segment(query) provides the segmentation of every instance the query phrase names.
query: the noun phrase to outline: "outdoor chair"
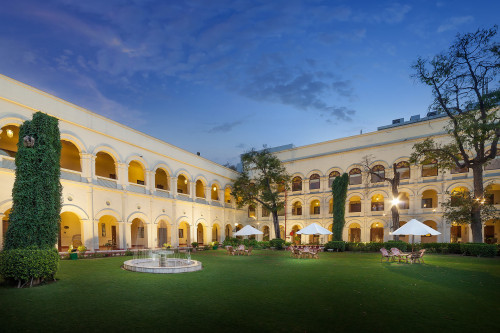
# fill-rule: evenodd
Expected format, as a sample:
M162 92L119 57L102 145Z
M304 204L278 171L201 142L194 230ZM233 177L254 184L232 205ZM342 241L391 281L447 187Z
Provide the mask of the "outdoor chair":
M235 252L234 248L231 246L226 246L227 254L229 255L233 255L234 257Z
M316 248L309 250L309 256L314 259L319 259L318 253L319 251L320 250Z
M400 262L403 260L405 260L406 263L408 263L408 256L410 255L409 253L405 253L401 252L398 248L391 248L391 253L392 253L394 257L398 257L398 262Z
M245 247L242 243L241 245L239 245L236 251L237 256L238 255L246 253L245 252Z
M252 245L251 247L248 248L250 249L245 250L245 254L249 256L249 254L250 256L253 249Z
M381 262L382 262L384 258L385 258L387 262L391 259L394 260L394 255L392 253L388 253L388 252L385 248L381 248L380 251L382 253Z
M411 263L414 263L418 261L420 264L420 262L425 263L423 259L423 257L425 253L426 249L422 249L418 252L413 254L411 254L410 259Z

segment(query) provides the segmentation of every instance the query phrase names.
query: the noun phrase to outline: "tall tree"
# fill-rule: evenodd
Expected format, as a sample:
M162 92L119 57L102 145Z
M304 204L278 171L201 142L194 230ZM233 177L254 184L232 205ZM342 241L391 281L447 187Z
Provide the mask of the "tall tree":
M278 217L278 211L284 208L285 203L284 198L280 193L287 189L289 185L290 177L286 171L280 160L267 149L257 151L253 149L242 155L241 159L242 163L242 171L240 175L234 183L233 195L236 199L239 208L245 205L253 205L260 204L272 214L276 238L281 238Z
M16 176L12 193L13 205L10 220L5 239L5 248L0 257L0 273L8 280L17 281L19 287L29 284L38 284L45 280L52 279L57 271L59 256L54 247L57 241L60 219L62 187L60 183L60 164L61 146L58 120L41 112L36 112L31 121L27 121L20 127L19 134L18 150L15 161L16 165Z
M340 176L335 178L332 184L333 208L333 227L332 225L333 239L335 241L342 241L342 235L343 229L345 225L345 211L348 185L349 183L349 178L347 173L344 173Z
M393 169L393 178L387 177L386 176L384 171L384 176L380 176L382 175L372 168L373 161L373 157L370 155L365 155L360 163L363 167L365 172L382 181L386 181L390 184L391 188L392 195L394 200L399 198L399 192L398 188L400 183L400 175L397 169L397 165L395 162L392 167ZM399 228L399 210L397 204L391 204L391 215L392 221L391 230L394 231ZM394 234L394 240L399 240L399 236Z
M500 93L498 74L500 70L500 44L495 39L497 32L497 25L490 29L480 29L473 33L458 34L455 41L446 52L435 56L430 60L419 58L413 66L415 72L413 78L431 87L434 99L430 109L439 113L445 113L450 120L446 128L449 135L449 143L439 143L430 138L414 145L410 161L416 163L424 163L434 159L438 159L438 166L444 170L456 167L472 169L473 175L474 199L471 208L471 227L474 242L482 242L481 202L484 197L483 166L497 156L497 146L500 135L499 109Z

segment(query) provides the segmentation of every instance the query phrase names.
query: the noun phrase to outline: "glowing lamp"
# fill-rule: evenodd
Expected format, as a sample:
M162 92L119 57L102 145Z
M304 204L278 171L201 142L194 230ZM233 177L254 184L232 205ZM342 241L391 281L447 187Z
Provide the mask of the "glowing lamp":
M216 191L217 189L215 185L213 188L213 191Z
M398 205L400 202L401 201L397 198L393 198L391 202L393 206Z
M188 184L186 183L188 182L186 178L184 181L184 184Z
M6 133L9 138L12 138L14 134L12 130L11 129L7 129Z

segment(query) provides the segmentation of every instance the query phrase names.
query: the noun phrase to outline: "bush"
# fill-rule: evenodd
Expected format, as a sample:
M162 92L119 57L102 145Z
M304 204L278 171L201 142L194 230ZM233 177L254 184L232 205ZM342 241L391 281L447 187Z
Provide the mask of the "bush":
M463 254L481 257L493 257L496 255L497 251L497 247L495 244L475 243L463 243L459 245Z
M193 248L199 247L198 246L198 242L192 242L191 244Z
M126 250L124 255L127 256L133 256L133 252L129 249Z
M346 247L346 242L342 241L330 241L325 244L325 250L332 249L338 252L344 252Z
M384 243L374 242L362 243L364 242L346 242L345 245L345 250L348 251L361 251L372 252L376 252L380 251L381 248L385 246Z
M243 243L247 248L251 247L256 248L258 247L258 243L256 239L245 239L244 238Z
M400 251L405 252L406 252L409 244L403 241L397 241L391 240L385 243L384 242L384 247L389 250L392 248L398 248Z
M223 244L224 247L228 246L232 246L235 247L241 244L241 240L237 238L226 237L222 244Z
M285 244L285 240L278 238L277 239L273 239L268 243L270 243L270 247L274 247L275 249L279 250L283 249Z
M38 284L44 281L53 280L58 268L59 259L59 255L56 249L39 249L35 247L28 247L30 248L18 249L11 249L0 252L0 273L7 281L17 282L19 288L28 284L33 285L33 283Z
M270 242L268 241L262 241L258 242L258 247L262 249L265 249L270 247Z

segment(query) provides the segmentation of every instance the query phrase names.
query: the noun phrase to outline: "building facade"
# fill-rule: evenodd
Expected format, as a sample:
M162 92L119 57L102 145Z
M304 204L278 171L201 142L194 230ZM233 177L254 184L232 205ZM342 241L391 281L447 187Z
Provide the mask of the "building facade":
M39 110L59 119L62 146L61 167L61 181L63 189L60 236L57 246L61 250L82 244L92 250L112 247L116 249L161 247L165 242L174 246L190 245L194 241L203 244L223 240L243 225L250 224L264 232L256 238L264 241L274 238L272 216L259 206L237 209L231 194L231 184L239 173L12 79L0 75L0 215L2 219L0 234L4 236L8 227L15 173L15 159L20 125ZM286 194L286 208L279 214L281 232L290 241L308 243L328 241L329 237L296 236L296 232L314 222L331 230L333 201L330 187L333 179L345 172L349 174L349 184L346 206L346 223L343 234L343 240L365 242L390 240L392 194L389 184L366 172L361 162L368 155L372 161L370 168L378 174L392 177L394 162L401 175L399 200L400 226L414 217L442 233L438 236L416 237L415 242L465 242L472 241L470 227L443 222L441 203L454 191L472 191L472 170L440 171L434 165L418 166L408 164L413 144L428 137L444 142L447 138L444 128L447 118L429 114L426 118L413 117L409 122L399 119L393 125L381 127L374 132L299 147L287 146L273 152L282 160L292 177L292 184ZM492 188L492 196L487 198L500 208L500 161L498 157L485 167L484 184ZM498 242L500 226L490 221L484 221L484 241ZM4 245L1 237L0 248Z
M9 222L9 214L12 207L12 189L15 177L15 158L20 124L31 118L33 113L39 110L59 119L62 146L61 161L61 182L63 186L63 199L60 234L57 246L61 250L83 244L92 250L112 247L116 249L161 247L165 242L174 245L189 245L193 242L207 244L213 241L221 241L235 229L235 224L246 216L246 211L236 209L231 194L231 182L238 176L236 172L196 155L137 131L41 91L4 76L0 76L0 214L1 220L0 235L5 235ZM3 248L3 237L0 238L0 248Z
M314 222L332 230L333 197L331 191L332 180L345 172L349 174L349 182L346 206L346 222L343 234L343 240L362 242L391 240L391 210L393 199L391 188L389 183L366 171L362 163L366 155L371 161L370 169L381 176L393 178L393 164L395 163L401 176L399 190L398 205L401 225L414 218L441 232L439 236L415 237L415 242L465 242L472 241L470 226L451 224L443 221L441 204L455 191L468 191L473 193L472 170L456 170L442 172L434 165L410 165L409 160L414 144L429 137L441 142L449 140L444 128L449 118L431 113L425 118L414 116L407 123L402 119L395 120L393 125L379 127L378 131L274 152L285 165L292 178L291 189L286 192L286 207L280 218L280 224L288 239L299 241L303 243L326 242L329 237L314 238L310 236L296 237L295 232ZM500 210L500 156L485 167L484 176L484 186L491 186L492 196L485 198L492 201ZM270 231L273 239L272 219L267 212L259 207L250 207L247 221L264 231L266 239ZM485 221L483 231L484 242L498 242L500 231L500 225L491 221ZM409 241L406 235L402 240Z

